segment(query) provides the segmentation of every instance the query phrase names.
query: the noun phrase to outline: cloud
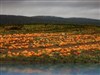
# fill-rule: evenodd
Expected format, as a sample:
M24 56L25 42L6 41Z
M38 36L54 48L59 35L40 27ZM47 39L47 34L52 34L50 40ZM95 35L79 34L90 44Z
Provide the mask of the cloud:
M0 0L1 1L100 1L98 0Z
M100 2L97 0L72 0L68 1L70 0L45 0L47 1L43 0L19 0L21 1L17 0L2 0L0 9L0 14L4 14L17 15L24 15L29 16L44 15L56 16L67 17L80 17L95 18L100 19Z

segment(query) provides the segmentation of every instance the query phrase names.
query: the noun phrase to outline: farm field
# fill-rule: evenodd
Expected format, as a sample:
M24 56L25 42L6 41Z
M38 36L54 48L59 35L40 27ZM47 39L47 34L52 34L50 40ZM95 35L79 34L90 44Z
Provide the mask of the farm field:
M0 0L0 52L0 75L100 75L100 1L98 0Z
M57 62L62 63L66 63L70 62L75 63L85 63L89 62L94 63L100 63L100 34L74 34L66 32L61 32L57 33L31 33L21 34L23 33L17 34L6 34L0 35L0 57L2 62L6 60L7 61L21 61L25 62L28 61L30 63L55 63Z

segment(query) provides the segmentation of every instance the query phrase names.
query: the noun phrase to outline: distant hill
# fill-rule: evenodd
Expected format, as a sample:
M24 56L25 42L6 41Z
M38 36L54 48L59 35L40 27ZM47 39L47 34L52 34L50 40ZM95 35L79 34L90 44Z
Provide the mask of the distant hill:
M100 20L95 19L83 18L66 18L51 16L36 16L30 17L22 16L8 15L0 15L0 25L4 25L17 24L84 24L82 25L86 24L99 25L100 25Z

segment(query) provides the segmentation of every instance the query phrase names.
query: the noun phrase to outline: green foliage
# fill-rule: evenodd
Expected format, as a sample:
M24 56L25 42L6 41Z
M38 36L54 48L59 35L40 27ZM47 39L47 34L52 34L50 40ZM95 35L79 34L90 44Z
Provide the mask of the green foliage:
M59 24L58 25L52 24L54 25L50 24L45 24L47 25L43 24L38 24L34 25L10 25L0 26L0 34L6 34L21 33L33 33L44 32L48 32L46 33L51 32L68 32L76 34L81 34L88 33L86 34L95 33L99 33L100 31L100 26L90 25L81 25L67 24L66 25L62 24L63 25Z

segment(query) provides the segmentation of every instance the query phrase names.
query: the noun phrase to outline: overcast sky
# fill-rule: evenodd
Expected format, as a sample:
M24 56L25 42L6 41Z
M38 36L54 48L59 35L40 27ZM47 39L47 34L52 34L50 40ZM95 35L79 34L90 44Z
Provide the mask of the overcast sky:
M89 18L100 19L100 0L0 0L0 14L15 15L33 16L52 16L67 17L65 18L72 17L82 17Z

